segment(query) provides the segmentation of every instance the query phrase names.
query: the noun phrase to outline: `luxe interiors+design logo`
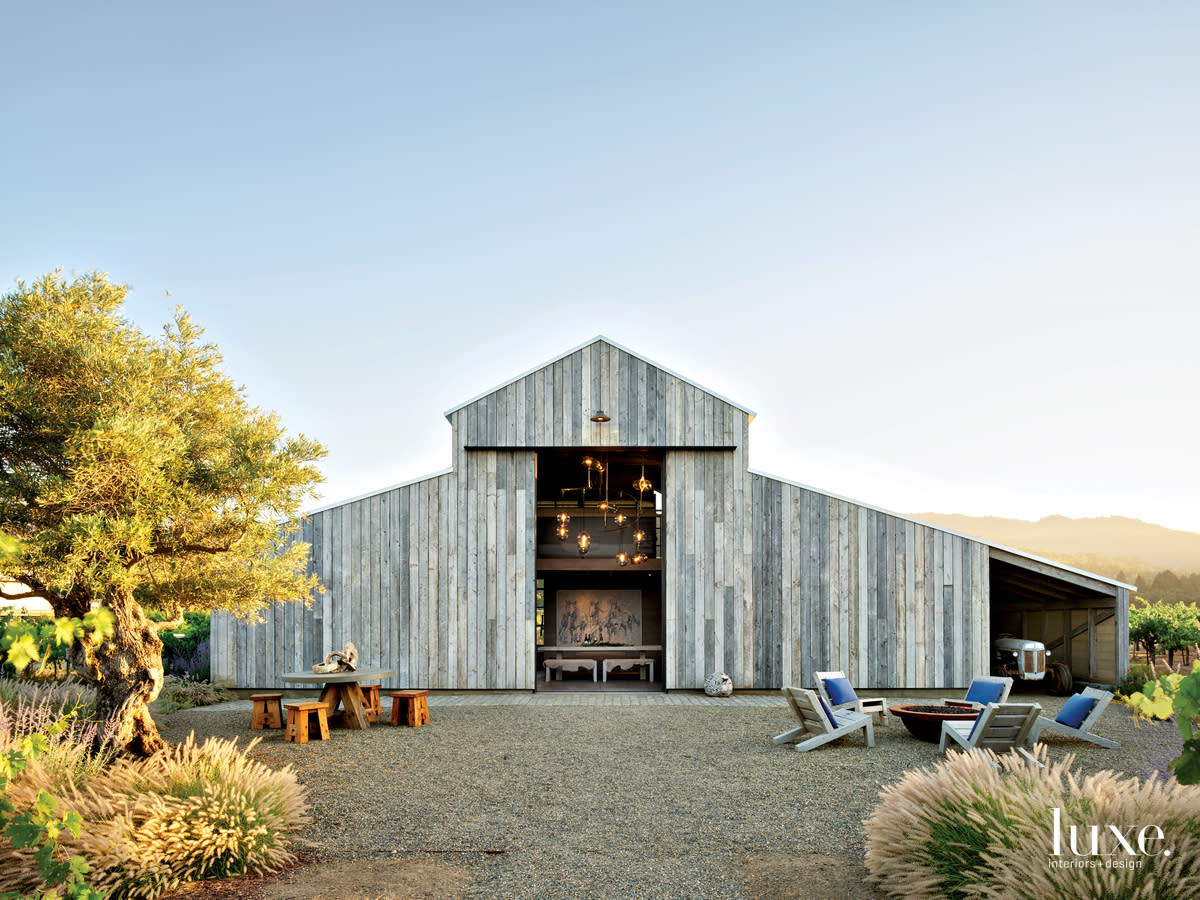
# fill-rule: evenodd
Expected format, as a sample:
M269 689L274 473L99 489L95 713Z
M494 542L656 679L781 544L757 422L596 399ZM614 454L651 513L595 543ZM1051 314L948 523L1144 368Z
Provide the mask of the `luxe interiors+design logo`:
M1146 857L1160 856L1169 857L1173 851L1168 848L1159 849L1158 845L1166 838L1159 825L1132 825L1122 828L1115 825L1080 825L1064 823L1060 807L1052 807L1052 854L1047 863L1053 868L1142 868Z

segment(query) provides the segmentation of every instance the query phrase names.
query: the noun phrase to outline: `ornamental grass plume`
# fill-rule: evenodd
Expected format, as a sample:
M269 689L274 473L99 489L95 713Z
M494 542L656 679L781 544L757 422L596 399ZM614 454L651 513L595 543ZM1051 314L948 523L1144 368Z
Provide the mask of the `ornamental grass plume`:
M0 677L0 705L15 708L19 706L44 707L58 713L59 717L73 710L87 718L95 707L95 691L80 681L72 679L60 680L31 680Z
M61 840L65 852L82 855L92 867L87 882L117 898L148 900L191 881L276 871L293 860L290 835L309 822L304 790L290 767L275 771L248 757L257 740L242 749L233 741L210 738L198 746L191 736L184 742L145 760L120 757L102 774L59 794L63 808L80 813L85 823L80 837ZM12 857L0 860L0 891L28 889L33 862L18 856L20 872ZM36 784L22 785L23 797L36 796Z
M1059 900L1107 897L1152 900L1200 897L1200 789L1166 780L1120 777L1109 770L1081 778L1072 771L1073 754L1044 768L1011 754L975 753L954 753L931 769L915 770L881 793L882 801L867 821L867 867L885 890L897 897L926 898L930 897ZM1036 745L1035 754L1044 765L1048 757L1044 745ZM1138 844L1139 833L1149 838Z
M0 754L17 749L24 738L37 733L46 738L47 747L39 756L36 768L41 788L55 795L61 786L78 783L106 770L113 755L105 750L89 753L100 726L87 720L94 707L94 693L78 683L63 682L40 684L0 679ZM65 728L52 727L64 719L69 720Z

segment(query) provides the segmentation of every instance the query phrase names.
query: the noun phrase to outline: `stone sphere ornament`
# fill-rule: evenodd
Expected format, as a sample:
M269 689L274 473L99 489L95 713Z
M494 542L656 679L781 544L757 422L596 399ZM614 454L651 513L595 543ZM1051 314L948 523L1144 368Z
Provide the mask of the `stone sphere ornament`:
M729 676L723 672L715 672L710 674L705 678L704 689L705 693L709 696L720 697L729 697L733 692L733 683Z

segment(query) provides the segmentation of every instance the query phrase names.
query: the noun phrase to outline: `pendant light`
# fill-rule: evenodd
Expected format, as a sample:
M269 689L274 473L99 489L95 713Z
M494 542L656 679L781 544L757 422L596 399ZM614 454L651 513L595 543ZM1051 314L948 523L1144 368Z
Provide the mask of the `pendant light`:
M633 483L633 487L638 490L639 494L643 494L647 491L652 489L652 483L645 478L644 464L641 471L641 477Z

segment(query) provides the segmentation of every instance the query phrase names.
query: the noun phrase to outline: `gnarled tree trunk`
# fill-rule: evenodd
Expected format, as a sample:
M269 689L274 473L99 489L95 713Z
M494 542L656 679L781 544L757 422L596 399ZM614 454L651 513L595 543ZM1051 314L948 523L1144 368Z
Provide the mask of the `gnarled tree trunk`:
M119 751L146 758L166 747L148 710L148 704L158 697L163 685L162 643L156 630L129 590L113 589L106 598L106 604L115 616L113 635L91 653L91 662L84 659L83 649L76 644L72 652L72 665L97 692L96 718L103 723L98 740L108 742Z

